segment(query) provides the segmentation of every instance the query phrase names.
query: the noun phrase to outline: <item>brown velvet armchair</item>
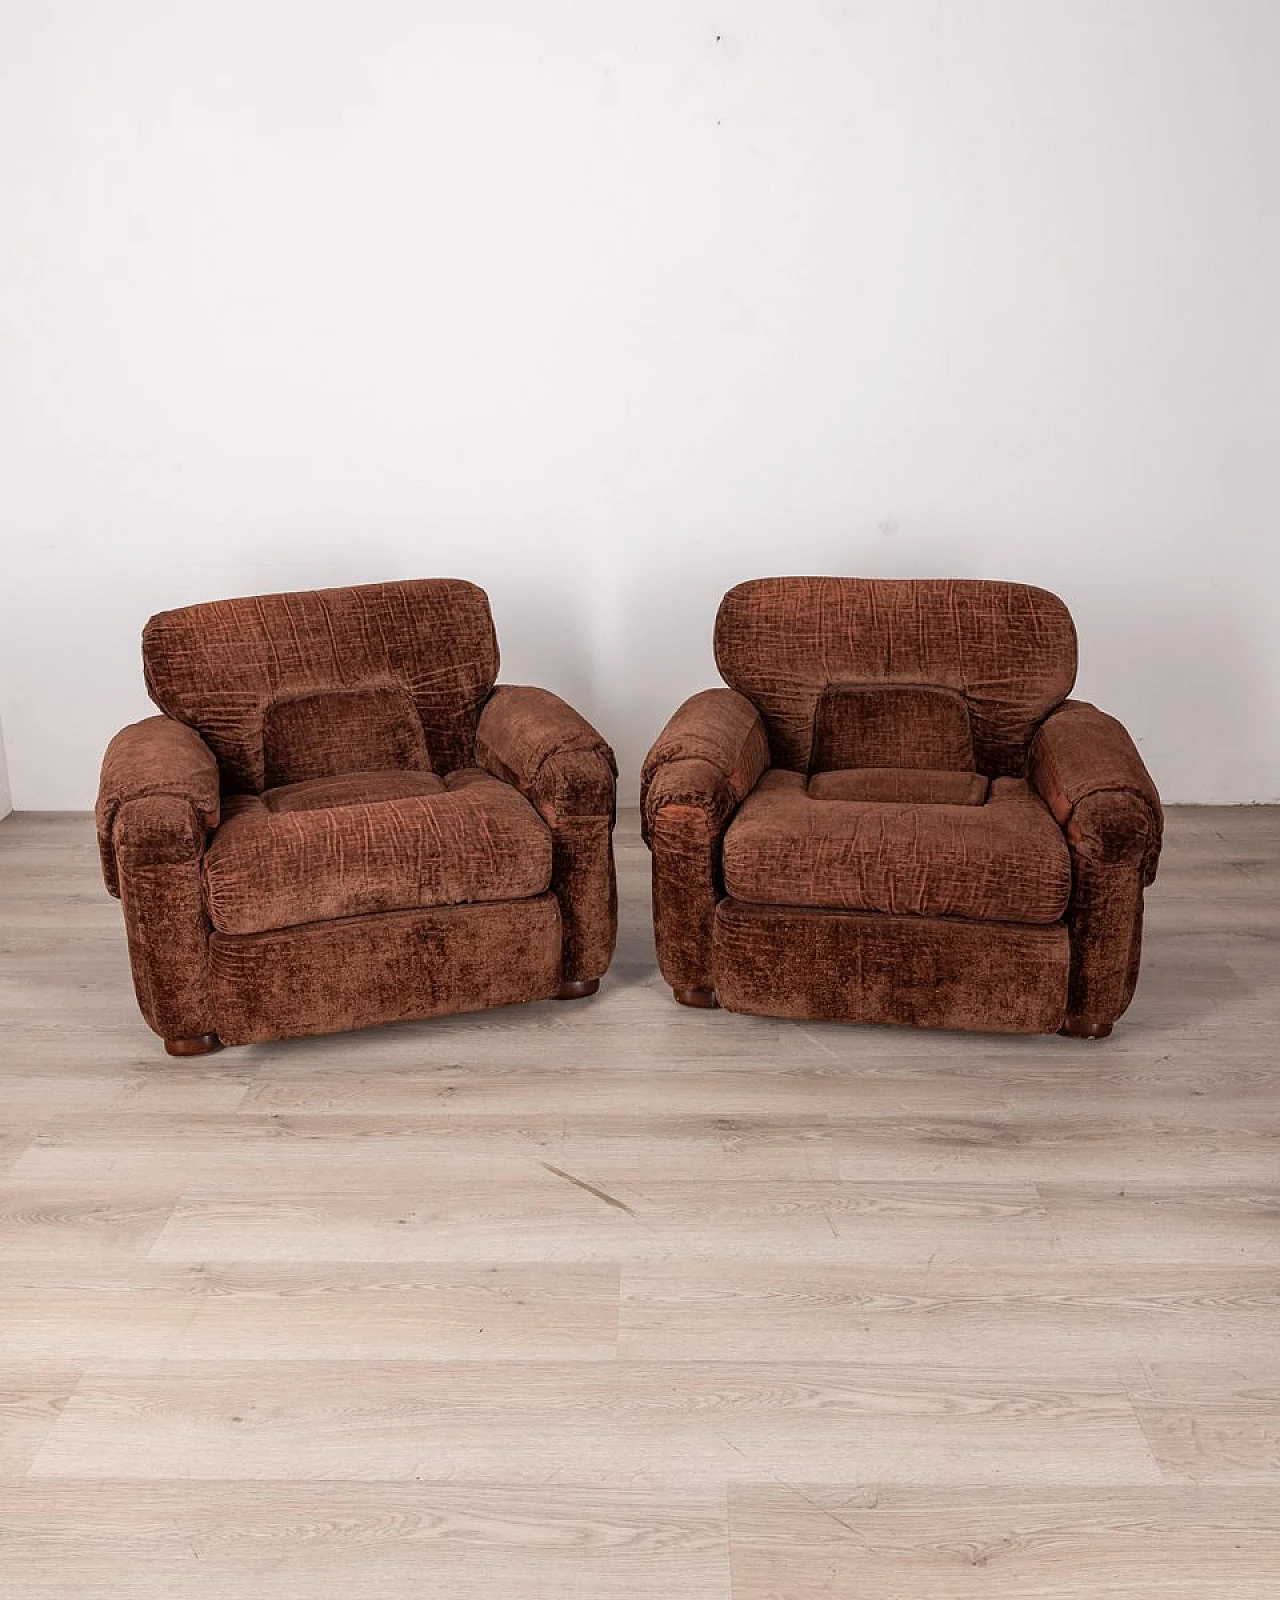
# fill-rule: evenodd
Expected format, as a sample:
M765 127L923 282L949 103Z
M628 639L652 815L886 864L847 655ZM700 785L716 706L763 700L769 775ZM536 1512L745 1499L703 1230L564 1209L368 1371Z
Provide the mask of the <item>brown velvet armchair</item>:
M994 582L776 578L741 583L722 600L715 627L716 662L728 686L697 693L676 712L650 751L642 775L642 822L652 857L653 908L659 967L680 1002L781 1017L838 1019L976 1030L1106 1036L1131 1000L1139 968L1144 889L1155 876L1163 818L1155 787L1124 727L1091 705L1067 699L1076 675L1076 638L1069 612L1055 595L1024 585Z
M147 689L163 713L123 729L105 752L96 816L105 882L122 901L136 992L143 1016L173 1054L547 998L589 996L610 964L617 928L612 842L616 773L612 751L598 733L559 697L538 688L494 685L500 658L486 594L467 581L422 580L220 601L159 614L143 630Z

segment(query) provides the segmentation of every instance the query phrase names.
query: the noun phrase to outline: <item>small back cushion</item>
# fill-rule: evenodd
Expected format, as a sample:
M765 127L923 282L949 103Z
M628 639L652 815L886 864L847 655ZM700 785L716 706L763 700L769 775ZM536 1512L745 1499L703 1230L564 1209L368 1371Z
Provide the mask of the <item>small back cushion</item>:
M402 688L385 686L365 689L331 690L276 701L266 708L263 721L264 779L267 788L356 772L390 770L431 771L422 723L411 696Z
M878 684L862 686L834 686L825 690L818 701L809 773L856 768L913 768L940 771L974 771L975 765L967 701L955 690L923 685Z
M224 792L257 792L282 782L393 765L445 773L472 763L479 712L496 679L500 657L485 591L464 580L428 579L227 599L159 613L143 629L143 658L148 691L161 710L199 732L218 759Z

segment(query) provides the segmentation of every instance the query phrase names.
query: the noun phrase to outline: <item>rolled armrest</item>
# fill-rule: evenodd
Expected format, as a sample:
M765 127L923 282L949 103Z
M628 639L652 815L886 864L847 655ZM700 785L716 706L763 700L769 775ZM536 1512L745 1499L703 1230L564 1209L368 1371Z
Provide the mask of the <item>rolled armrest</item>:
M616 806L616 765L612 749L592 725L557 695L537 687L498 685L482 710L477 728L476 759L480 766L524 792L550 830L552 838L552 887L559 903L562 927L562 980L568 983L589 982L602 976L611 962L617 930L616 880L611 838Z
M563 816L612 817L615 803L616 764L611 747L589 722L557 695L537 687L499 685L481 711L477 732L476 762L497 777L513 784L529 797L552 826Z
M677 710L653 745L642 769L642 829L652 857L652 896L655 942L660 970L680 998L700 993L703 1005L715 996L712 952L715 911L725 892L721 864L721 841L732 815L770 765L768 740L761 716L749 699L726 687L696 693Z
M697 808L704 814L713 834L720 834L733 812L771 764L768 740L760 713L747 698L728 688L714 688L695 694L676 711L653 745L643 765L641 790L642 822L647 837L659 810L671 807Z
M103 758L95 816L104 880L110 894L120 897L119 868L115 839L117 815L128 801L164 798L186 802L202 829L216 828L220 813L219 771L214 755L195 730L161 714L127 726L112 739ZM159 807L151 821L151 832L158 818L182 815L171 808ZM180 831L186 836L186 823Z
M1065 831L1074 855L1098 865L1127 865L1137 868L1147 884L1154 878L1162 836L1163 814L1156 788L1129 734L1117 720L1085 702L1067 701L1044 722L1032 741L1029 757L1029 778Z

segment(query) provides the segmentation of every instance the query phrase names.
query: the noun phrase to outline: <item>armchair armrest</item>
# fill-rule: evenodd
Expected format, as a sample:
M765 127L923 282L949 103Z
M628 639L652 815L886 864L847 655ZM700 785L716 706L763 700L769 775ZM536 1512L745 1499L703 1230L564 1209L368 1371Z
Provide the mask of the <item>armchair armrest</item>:
M652 898L656 949L660 970L683 1004L715 1005L712 944L716 907L724 895L721 861L721 840L733 813L770 765L770 752L762 717L749 699L728 688L714 688L692 696L674 714L653 745L642 769L642 830L652 855Z
M219 769L214 755L195 730L160 714L125 727L111 740L103 760L95 816L104 880L109 893L118 898L121 892L115 838L115 825L122 806L131 801L161 799L185 802L203 830L217 827L220 813ZM152 833L165 815L174 816L183 835L191 831L180 806L144 808L154 813L147 832ZM157 839L155 844L162 860L166 847Z
M524 792L553 828L561 816L612 816L615 804L616 765L612 749L592 725L560 697L542 688L499 684L482 709L477 730L476 755L478 765Z
M562 980L567 989L590 993L611 962L616 937L617 917L616 882L611 838L616 806L616 765L612 748L584 718L557 695L536 687L499 685L481 710L476 737L476 761L482 768L519 789L536 808L552 834L552 887L559 902L562 925Z
M673 715L656 740L643 765L641 785L642 825L647 841L657 815L666 807L682 807L700 810L713 836L719 837L732 814L770 765L768 740L760 713L747 698L729 688L713 688L691 696Z
M1046 719L1033 739L1028 758L1028 777L1065 831L1072 858L1072 890L1066 918L1072 944L1065 1031L1082 1037L1105 1037L1132 998L1140 965L1144 886L1153 880L1160 848L1163 817L1157 791L1128 733L1119 722L1086 702L1068 701Z
M1119 721L1086 702L1067 701L1047 718L1034 737L1029 753L1028 776L1065 832L1074 856L1093 865L1135 867L1148 885L1154 878L1161 843L1163 814L1156 788L1129 734Z
M215 1032L208 978L208 929L201 896L200 867L207 832L219 822L219 773L216 758L194 730L166 716L155 716L124 728L109 744L103 764L95 814L104 876L108 891L122 900L136 995L145 1019L173 1053L189 1053L192 1044L206 1050Z

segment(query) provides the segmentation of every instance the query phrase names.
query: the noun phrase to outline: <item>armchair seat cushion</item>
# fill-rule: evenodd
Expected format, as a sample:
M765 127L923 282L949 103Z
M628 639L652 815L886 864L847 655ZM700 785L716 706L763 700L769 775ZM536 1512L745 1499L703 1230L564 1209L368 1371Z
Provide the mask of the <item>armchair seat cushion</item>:
M207 914L218 934L251 934L335 919L395 911L530 898L548 890L552 878L551 834L530 803L513 787L477 769L459 769L442 778L423 772L377 772L311 780L253 795L229 796L202 865Z
M994 779L985 804L950 804L816 799L802 774L776 769L769 771L743 803L724 836L723 861L725 888L735 900L748 903L1033 924L1052 924L1064 916L1071 888L1071 862L1063 832L1038 796L1023 779Z

